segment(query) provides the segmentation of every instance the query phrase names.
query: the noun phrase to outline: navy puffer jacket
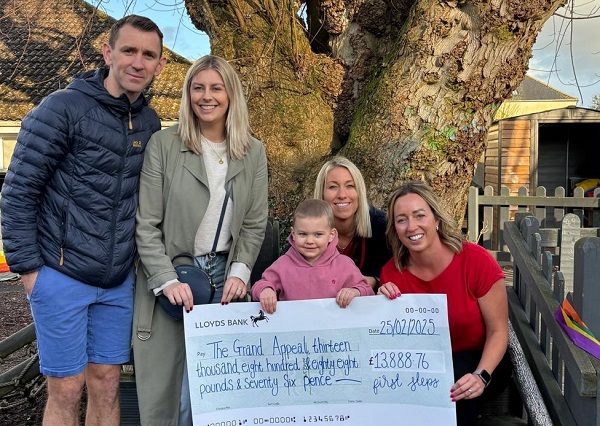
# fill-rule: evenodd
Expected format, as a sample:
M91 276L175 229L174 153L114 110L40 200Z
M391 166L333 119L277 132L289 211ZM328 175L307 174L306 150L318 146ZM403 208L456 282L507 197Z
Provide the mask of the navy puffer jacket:
M103 82L108 74L108 68L80 73L67 88L55 92L46 98L24 118L2 191L1 214L4 251L11 271L19 273L34 271L45 265L90 285L105 288L113 287L123 282L132 268L135 254L135 216L138 198L139 175L147 142L152 134L161 128L159 118L141 95L133 105L124 94L116 99L104 89Z

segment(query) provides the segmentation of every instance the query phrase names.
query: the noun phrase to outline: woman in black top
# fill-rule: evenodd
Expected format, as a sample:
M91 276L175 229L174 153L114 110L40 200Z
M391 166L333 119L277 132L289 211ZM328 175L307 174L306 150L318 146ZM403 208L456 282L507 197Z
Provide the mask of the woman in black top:
M382 266L392 257L385 237L386 221L386 214L381 210L369 205L366 194L366 188L363 176L356 166L345 157L336 156L323 165L317 177L315 185L314 198L326 200L331 206L334 213L334 225L337 230L339 241L337 247L339 252L352 258L363 274L372 288L376 291Z

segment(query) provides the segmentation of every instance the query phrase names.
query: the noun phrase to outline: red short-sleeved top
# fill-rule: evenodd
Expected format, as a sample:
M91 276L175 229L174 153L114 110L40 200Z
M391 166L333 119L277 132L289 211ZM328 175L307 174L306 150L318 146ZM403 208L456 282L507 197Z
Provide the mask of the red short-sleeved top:
M448 316L452 348L453 352L469 350L481 350L485 342L485 324L477 300L485 295L498 280L505 278L504 274L496 261L486 249L473 243L465 242L462 251L454 256L453 260L444 271L431 281L424 281L415 276L407 270L401 272L396 268L393 259L384 265L381 274L381 283L391 282L397 285L401 293L414 293L447 294Z

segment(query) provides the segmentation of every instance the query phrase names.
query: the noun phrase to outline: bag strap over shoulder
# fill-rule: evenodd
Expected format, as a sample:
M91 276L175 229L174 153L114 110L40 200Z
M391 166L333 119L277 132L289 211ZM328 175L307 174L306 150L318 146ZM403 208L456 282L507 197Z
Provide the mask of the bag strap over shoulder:
M228 202L232 189L232 182L231 180L226 183L226 191L222 208L214 240L212 250L211 248L210 256L213 257L216 255L216 251L219 237L223 222L226 209Z
M226 189L226 193L224 199L216 232L212 248L208 256L215 257L216 253L217 246L227 206L232 190L232 182L231 180L227 182ZM174 261L178 258L185 257L191 259L197 265L195 266L201 267L199 263L194 255L188 252L183 252L174 256L171 260Z

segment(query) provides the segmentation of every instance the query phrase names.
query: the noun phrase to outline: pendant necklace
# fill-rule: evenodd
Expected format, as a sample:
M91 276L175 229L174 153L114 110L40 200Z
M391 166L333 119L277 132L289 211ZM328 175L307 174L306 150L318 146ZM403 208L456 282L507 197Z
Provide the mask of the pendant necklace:
M352 235L349 240L347 244L344 246L340 246L339 242L337 245L337 247L340 253L344 252L347 247L352 243L354 235Z
M222 165L224 162L223 158L219 154L213 147L211 142L202 135L201 136L202 140L206 143L204 144L209 147L212 152L216 155L218 159L218 163Z

